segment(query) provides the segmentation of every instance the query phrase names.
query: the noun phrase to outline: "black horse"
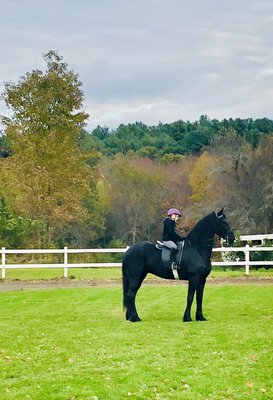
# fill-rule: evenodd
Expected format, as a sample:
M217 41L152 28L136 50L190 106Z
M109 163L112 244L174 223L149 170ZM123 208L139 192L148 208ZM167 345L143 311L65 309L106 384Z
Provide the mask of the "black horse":
M216 234L232 243L235 238L222 209L218 212L213 212L201 219L191 231L185 240L181 261L177 271L179 280L188 280L188 287L187 304L183 318L184 322L192 321L191 314L191 308L195 293L197 306L196 311L196 320L201 321L207 321L202 312L203 292L207 277L211 270L211 255L214 243L214 235ZM123 303L126 310L126 320L133 322L141 321L137 312L135 302L136 294L147 274L151 273L162 278L169 279L175 279L174 275L172 270L165 267L161 260L161 252L153 243L142 241L130 247L124 256L122 265L123 287Z

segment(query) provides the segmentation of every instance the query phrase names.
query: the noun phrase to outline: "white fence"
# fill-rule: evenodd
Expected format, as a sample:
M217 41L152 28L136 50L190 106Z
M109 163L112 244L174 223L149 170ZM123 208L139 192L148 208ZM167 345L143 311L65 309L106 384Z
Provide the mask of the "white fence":
M259 234L255 235L242 235L240 236L240 240L243 242L256 242L256 245L258 241L260 245L264 245L266 240L268 240L273 241L273 234Z
M7 269L38 268L64 268L64 277L68 277L68 268L75 268L110 267L121 267L121 262L89 263L83 263L79 262L75 263L69 263L68 258L68 254L107 253L125 253L129 247L123 248L97 249L70 249L66 247L63 249L46 249L10 250L3 247L0 251L2 256L2 263L0 266L2 270L2 279L5 279ZM214 248L213 252L222 252L222 258L229 258L228 255L233 252L243 252L245 256L244 260L227 261L229 260L221 261L216 261L212 262L212 266L232 266L245 267L245 274L249 275L251 266L273 266L273 261L250 261L250 253L254 251L269 251L273 252L273 247L251 246L251 248L248 244L243 247L228 247ZM17 263L10 264L6 263L6 255L10 254L59 254L63 255L63 263L45 263L41 264L33 263L15 264Z
M2 279L4 279L6 275L6 269L38 268L64 268L64 277L68 277L68 268L80 268L103 267L121 267L121 263L117 263L113 262L109 263L68 263L68 254L107 253L125 253L129 247L123 248L97 249L70 249L66 247L63 249L34 249L22 250L24 249L13 250L5 249L3 246L0 251L2 255L2 263L1 267L2 271ZM44 263L42 264L32 263L16 264L18 263L10 264L6 264L6 255L11 254L63 254L63 263Z
M261 266L259 267L268 266L273 266L273 261L266 261L268 260L260 261L250 261L250 252L270 251L273 252L273 247L251 246L247 244L243 247L229 247L213 248L213 252L222 252L222 258L226 254L228 259L228 254L231 252L243 252L246 260L242 260L228 261L229 260L212 262L212 266L245 266L245 275L249 275L251 265L252 266Z

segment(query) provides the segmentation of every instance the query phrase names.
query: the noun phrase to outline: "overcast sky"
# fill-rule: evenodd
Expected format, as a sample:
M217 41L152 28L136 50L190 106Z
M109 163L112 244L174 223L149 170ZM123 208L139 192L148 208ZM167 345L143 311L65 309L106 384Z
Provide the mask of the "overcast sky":
M58 50L70 68L79 74L85 96L84 107L89 114L88 131L99 125L115 129L122 123L141 121L149 125L180 120L197 121L201 115L207 115L210 119L261 117L273 118L273 0L57 0L0 0L0 91L3 92L3 82L8 81L18 82L20 77L35 68L44 69L45 65L42 56L49 50ZM2 114L6 112L2 101L0 108Z

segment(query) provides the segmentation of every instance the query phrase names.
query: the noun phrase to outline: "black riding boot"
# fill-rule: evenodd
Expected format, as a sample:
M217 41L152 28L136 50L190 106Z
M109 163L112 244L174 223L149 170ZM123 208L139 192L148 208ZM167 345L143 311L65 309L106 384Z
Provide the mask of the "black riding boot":
M178 269L178 266L176 262L176 258L177 252L178 250L174 248L172 248L171 251L171 256L170 254L171 262L171 268L174 269Z

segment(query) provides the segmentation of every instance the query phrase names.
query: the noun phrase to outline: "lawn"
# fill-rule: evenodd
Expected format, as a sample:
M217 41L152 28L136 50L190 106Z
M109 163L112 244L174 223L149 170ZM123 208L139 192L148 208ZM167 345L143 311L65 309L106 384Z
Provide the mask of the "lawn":
M23 269L6 269L6 280L39 280L58 279L64 277L64 272L63 268L44 268L36 269L25 268ZM109 268L102 267L100 268L70 268L68 271L69 275L69 279L121 279L121 267ZM210 277L242 277L246 275L243 267L240 268L232 269L227 269L224 271L218 268L213 268ZM258 270L251 268L249 277L273 277L273 268L268 269L262 268ZM151 278L155 279L155 276L149 275L148 279Z
M94 287L87 289L65 289L57 290L0 292L0 399L7 400L75 400L172 399L206 400L273 399L272 380L273 350L273 296L272 285L255 285L207 285L203 308L209 322L181 323L181 317L185 306L186 286L145 286L139 291L137 302L142 322L134 324L125 321L121 304L122 299L121 288L113 287L108 288Z

